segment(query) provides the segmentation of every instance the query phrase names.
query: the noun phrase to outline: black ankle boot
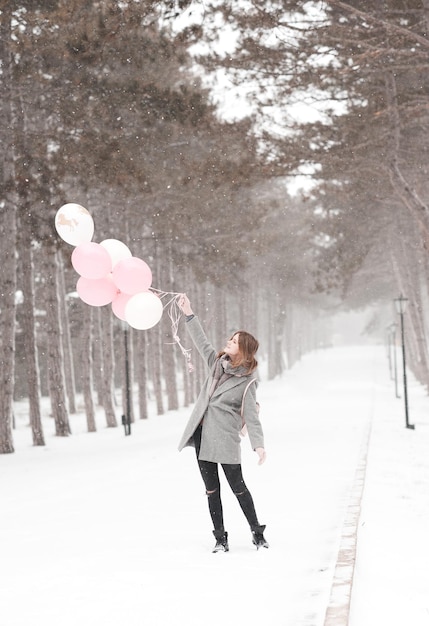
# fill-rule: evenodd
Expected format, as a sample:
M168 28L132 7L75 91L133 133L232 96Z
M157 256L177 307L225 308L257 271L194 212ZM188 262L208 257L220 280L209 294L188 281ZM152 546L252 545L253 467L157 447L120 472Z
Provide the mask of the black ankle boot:
M260 547L268 548L270 546L269 545L265 538L263 534L265 530L266 526L264 525L259 525L257 526L252 527L252 541L255 546L256 546L258 550Z
M216 541L216 544L212 552L215 553L221 551L227 552L229 551L228 540L228 533L222 530L221 531L217 530L214 530L213 533L215 537Z

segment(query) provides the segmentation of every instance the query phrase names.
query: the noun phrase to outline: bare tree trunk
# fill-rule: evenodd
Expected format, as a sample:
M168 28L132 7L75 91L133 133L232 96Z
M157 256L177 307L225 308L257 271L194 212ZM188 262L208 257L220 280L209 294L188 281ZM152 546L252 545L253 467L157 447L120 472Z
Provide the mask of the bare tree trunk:
M92 389L93 388L92 381L92 309L89 305L82 304L82 324L81 347L81 361L82 383L82 388L87 422L88 432L96 432L96 427L94 405Z
M195 367L194 374L194 383L196 395L198 396L204 381L207 374L205 365L203 361L195 347L192 348L193 362ZM196 303L196 307L193 309L198 316L206 332L207 332L205 316L206 306L204 294L205 294L205 289L199 284L195 284L195 295L193 298Z
M147 397L148 393L147 386L147 337L146 332L142 331L137 334L137 348L135 369L138 386L139 415L140 419L148 419L148 406Z
M275 355L274 323L273 319L274 315L272 308L268 307L266 319L267 321L268 348L267 360L268 366L267 370L268 380L272 380L276 376Z
M425 251L429 253L429 207L425 204L411 184L407 181L400 168L399 155L401 140L401 128L395 74L391 71L385 74L385 89L388 108L390 131L388 146L388 158L391 184L404 206L408 209L419 229ZM410 266L406 258L404 263L408 276L403 275L404 271L400 271L400 284L405 285L409 288L401 292L413 290L413 300L411 308L411 337L408 332L408 340L411 344L414 337L414 345L411 349L410 367L413 367L417 377L426 385L429 381L429 365L427 357L427 343L424 333L424 324L421 318L422 314L421 310L420 291L414 284L414 276L415 268ZM424 5L427 19L428 3ZM406 253L404 249L401 254L405 257Z
M294 320L293 306L289 303L286 310L285 321L284 335L285 339L285 346L287 362L287 368L289 369L293 366L297 359L296 352L296 342Z
M429 386L429 366L427 352L427 340L425 332L424 315L422 302L421 285L421 266L418 262L418 253L413 246L408 245L402 236L400 240L401 251L404 261L402 264L404 275L404 281L407 286L407 293L403 292L409 298L409 313L411 324L411 335L407 333L409 340L413 339L414 349L411 351L412 357L409 361L410 368L412 368L418 380L423 384Z
M131 423L135 422L134 412L133 389L133 330L130 326L122 330L123 338L123 356L122 361L123 365L122 372L122 407L123 413Z
M393 70L385 73L385 86L386 100L388 104L388 109L390 132L387 144L390 180L393 188L420 228L426 250L429 250L429 230L428 226L429 214L429 208L419 196L417 192L403 174L400 167L398 154L399 155L401 140L401 124L398 106L396 81Z
M283 338L285 330L285 314L278 295L271 299L268 293L267 300L267 312L268 360L268 379L270 380L281 374L284 370L283 347ZM295 337L291 330L290 339L294 341ZM290 352L288 348L288 361Z
M59 300L62 332L64 363L64 367L65 381L68 401L69 413L76 413L75 393L76 395L73 358L73 354L71 338L65 286L64 273L64 265L62 256L58 253L59 265L59 270L58 274L59 280Z
M100 340L99 344L100 348L99 354L102 361L100 366L101 374L102 395L101 399L105 414L107 427L117 427L118 424L115 412L113 374L113 357L114 353L112 315L110 309L102 306L99 310L98 325Z
M102 308L98 308L98 315L93 315L92 320L93 331L92 336L93 336L92 349L92 373L95 389L97 396L97 403L99 406L103 406L103 354L104 350L103 327L101 319Z
M258 298L254 295L257 293L257 286L258 285L254 284L246 288L244 296L243 313L243 319L244 329L248 329L253 335L259 339L258 334L258 311L257 302Z
M173 335L172 323L167 310L164 310L160 325L163 338L162 353L162 363L167 395L167 404L168 410L175 410L179 409L177 370L177 357L176 344ZM162 267L161 274L163 277L163 283L170 293L176 293L175 280L175 274L172 262L171 252Z
M415 284L413 280L411 287L409 312L412 328L412 333L415 343L414 358L410 361L410 365L414 371L417 379L428 388L429 386L429 376L427 352L427 341L425 336L424 327L421 295L420 290L420 286Z
M66 405L66 400L64 390L63 356L62 356L61 333L57 284L57 256L53 249L45 246L42 252L42 273L45 281L44 290L46 310L45 331L47 351L48 380L52 414L55 419L56 436L68 436L71 432Z
M193 402L194 398L193 389L191 382L191 377L192 373L190 369L189 363L183 358L181 361L182 372L183 388L183 403L186 408L189 404Z
M163 400L162 383L161 362L160 353L161 349L160 340L160 324L150 330L150 348L149 353L151 357L151 365L152 379L158 415L162 415L165 413Z
M174 348L174 342L172 334L170 320L167 314L164 314L160 323L160 331L162 339L161 353L162 355L162 363L167 395L167 410L177 410L179 407L176 375L176 356Z
M189 355L189 361L184 356L182 360L183 372L184 402L184 406L187 406L194 401L196 395L195 382L196 373L195 370L196 365L195 358L195 350L192 350L192 343L186 329L186 324L184 316L182 314L179 324L180 333L179 334L182 345L185 349L190 350ZM186 268L185 284L190 286L193 281L190 270ZM191 291L189 291L189 297L193 298Z
M413 223L408 223L402 219L401 234L397 236L391 249L391 261L399 292L408 298L409 306L406 315L409 319L409 329L406 335L409 353L408 364L418 380L425 385L429 385L429 365L427 353L427 342L422 295L421 281L425 279L425 272L420 269L425 264L419 264L419 253L422 261L426 257L425 250L416 251L414 246L410 245L408 239L414 240L416 233L411 232L417 230ZM395 256L392 250L396 251Z
M19 253L22 270L21 281L24 298L23 317L22 321L26 353L25 363L26 367L28 386L28 392L30 419L30 424L32 431L33 445L37 446L41 446L45 445L40 406L40 379L39 374L34 312L35 308L34 287L34 282L33 278L34 272L31 238L25 223L25 216L20 223L20 238Z
M0 453L14 453L12 432L13 410L14 372L15 334L15 303L16 281L16 262L15 253L16 229L15 208L5 208L4 203L0 208L0 252L2 260L0 274L0 341L1 351L0 370L1 374L0 395Z
M426 29L429 29L429 0L422 0L423 13L426 24Z
M14 453L12 432L14 377L15 325L16 259L15 255L16 239L16 208L6 200L14 183L13 149L12 132L13 125L11 103L11 81L10 70L12 63L10 50L11 32L12 6L3 6L0 22L0 60L2 68L2 76L0 84L0 91L2 104L0 112L1 117L0 138L1 153L0 158L0 241L0 308L1 312L0 319L0 453Z
M215 347L220 349L223 345L229 334L227 326L227 310L226 299L224 290L215 287L215 305L216 309L215 328Z

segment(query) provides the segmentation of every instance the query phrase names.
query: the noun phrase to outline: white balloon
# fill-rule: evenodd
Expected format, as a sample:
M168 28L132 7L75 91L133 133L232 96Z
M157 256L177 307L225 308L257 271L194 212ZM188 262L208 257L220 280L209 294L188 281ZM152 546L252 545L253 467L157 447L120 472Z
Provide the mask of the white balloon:
M125 318L129 325L134 328L140 330L148 329L156 325L161 319L163 311L163 306L160 298L153 293L154 292L141 292L132 296L125 306Z
M108 252L112 260L112 268L120 261L124 259L132 257L132 254L129 248L124 243L119 240L115 239L107 239L99 243L101 244Z
M89 212L81 205L73 203L67 203L58 210L55 217L55 226L58 233L61 238L68 243L74 246L78 246L81 244L91 242L94 232L94 222Z

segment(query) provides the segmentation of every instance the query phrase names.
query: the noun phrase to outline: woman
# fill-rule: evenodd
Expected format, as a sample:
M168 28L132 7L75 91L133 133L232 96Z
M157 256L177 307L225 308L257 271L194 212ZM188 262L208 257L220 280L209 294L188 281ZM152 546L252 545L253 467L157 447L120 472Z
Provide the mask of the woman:
M258 348L258 341L246 331L238 331L228 340L224 349L217 354L205 335L197 317L193 313L190 302L186 294L181 294L178 298L179 307L186 316L186 327L196 347L210 370L210 374L204 383L179 445L179 451L186 446L195 446L199 468L205 485L210 514L214 527L213 533L217 542L212 552L228 551L228 533L225 531L218 470L218 464L221 464L227 480L238 501L251 529L253 545L269 548L263 534L266 526L259 524L252 497L242 477L240 446L240 432L242 428L242 410L245 419L250 440L252 447L259 456L259 464L263 463L266 457L262 428L259 420L256 401L256 379L253 375L257 365L255 354ZM248 386L250 380L255 382Z

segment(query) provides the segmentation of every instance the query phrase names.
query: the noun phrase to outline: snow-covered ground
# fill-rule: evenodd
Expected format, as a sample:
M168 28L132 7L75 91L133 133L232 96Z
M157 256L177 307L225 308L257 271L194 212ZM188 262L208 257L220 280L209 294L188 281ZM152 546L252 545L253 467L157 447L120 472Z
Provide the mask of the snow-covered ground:
M52 418L44 417L47 446L35 449L21 406L16 406L15 454L0 456L0 613L2 626L172 626L324 626L327 606L332 603L332 590L339 550L359 467L365 480L358 530L357 559L352 590L350 626L426 626L429 622L429 451L429 397L411 376L409 382L410 420L417 426L414 431L405 429L403 399L396 399L384 348L375 346L334 348L309 354L280 379L260 384L258 391L269 459L260 467L247 439L243 441L243 471L271 547L256 552L240 509L224 481L223 486L225 517L230 539L230 553L212 554L213 539L204 490L191 449L178 453L176 447L189 413L189 408L134 423L131 436L125 437L123 428L106 429L101 411L97 415L98 433L88 435L82 414L71 418L73 434L70 438L55 438ZM361 467L366 457L366 473Z

